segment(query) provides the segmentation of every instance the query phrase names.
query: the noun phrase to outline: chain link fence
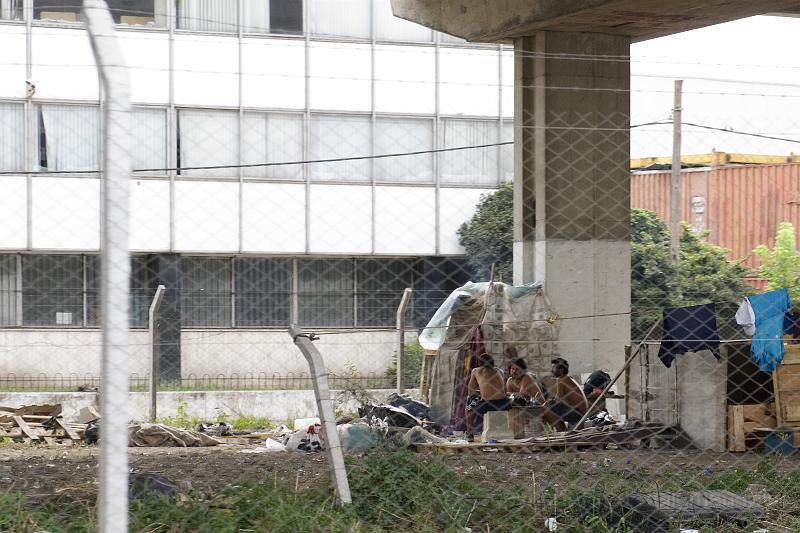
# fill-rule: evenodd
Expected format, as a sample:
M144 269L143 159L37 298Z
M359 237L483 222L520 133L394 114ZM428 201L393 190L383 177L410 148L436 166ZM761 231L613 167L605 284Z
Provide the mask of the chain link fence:
M796 531L800 478L795 451L799 417L800 321L795 313L800 263L793 227L800 224L798 93L791 65L719 64L670 56L654 43L634 46L634 54L537 53L529 46L472 45L390 16L387 1L311 2L107 2L66 2L0 1L0 39L26 51L0 60L0 71L19 78L13 91L0 79L0 204L7 220L0 232L0 392L2 434L31 446L12 447L13 490L47 502L25 522L8 522L8 530L68 530L85 517L85 529L161 531L291 530L304 515L310 530L531 531ZM337 507L323 455L266 451L265 438L292 442L291 429L304 433L316 412L313 373L288 331L292 324L309 334L324 360L345 450L352 504ZM101 407L100 473L80 469L97 454L82 443L54 465L32 441L46 441L35 425L51 416L14 410L30 404L61 404L70 422L83 407ZM213 422L242 430L212 450L171 451L128 447L128 423L145 423L150 382L157 383L158 421L174 426ZM178 500L143 500L127 485L155 472L190 487ZM680 172L673 172L675 76L683 78ZM553 108L514 107L514 92L547 96ZM603 73L609 86L568 76L588 68ZM35 487L23 479L16 461L29 464L40 478ZM398 336L398 307L406 288L413 292ZM164 293L150 321L151 306L161 286ZM53 500L67 507L48 519ZM413 401L393 395L399 382ZM670 236L680 227L679 250Z

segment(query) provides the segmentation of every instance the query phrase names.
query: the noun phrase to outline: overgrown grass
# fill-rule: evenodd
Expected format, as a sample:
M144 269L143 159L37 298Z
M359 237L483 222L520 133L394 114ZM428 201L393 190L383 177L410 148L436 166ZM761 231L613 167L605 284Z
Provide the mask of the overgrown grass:
M538 489L525 481L506 482L495 474L492 482L481 482L457 472L440 457L378 449L361 458L347 460L354 504L346 508L335 506L325 480L316 489L296 491L291 487L273 481L222 488L214 495L188 494L172 500L155 498L130 503L130 531L148 533L265 531L276 532L316 531L348 532L407 531L464 533L468 527L471 531L512 532L542 531L544 519L555 514L560 524L559 531L628 533L635 530L623 522L611 528L602 517L604 505L611 505L622 496L637 491L652 491L656 485L662 490L724 489L741 494L753 483L765 485L772 495L781 496L781 514L777 519L789 530L797 530L796 514L800 498L800 472L780 472L776 460L765 460L751 469L735 469L692 477L688 473L653 477L654 472L600 465L594 469L579 468L580 459L572 458L541 474L551 476L549 485ZM93 531L97 525L92 506L62 498L49 501L27 501L20 494L0 494L0 530L27 533L43 530L53 533ZM695 524L702 531L727 532L742 531L741 524L719 523Z

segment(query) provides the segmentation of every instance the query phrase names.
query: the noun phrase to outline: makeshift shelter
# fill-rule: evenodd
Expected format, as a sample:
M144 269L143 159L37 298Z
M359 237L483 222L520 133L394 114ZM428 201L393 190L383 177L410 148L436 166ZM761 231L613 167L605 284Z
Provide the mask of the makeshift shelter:
M432 364L430 383L430 403L432 420L443 426L458 426L463 418L463 405L466 395L466 386L471 371L476 365L477 357L485 351L494 357L496 366L505 371L509 362L504 352L507 346L514 346L519 356L526 360L530 372L535 374L549 371L551 357L556 357L559 326L558 319L540 283L515 286L495 282L469 283L452 292L440 307L420 335L419 340L425 350L439 350Z

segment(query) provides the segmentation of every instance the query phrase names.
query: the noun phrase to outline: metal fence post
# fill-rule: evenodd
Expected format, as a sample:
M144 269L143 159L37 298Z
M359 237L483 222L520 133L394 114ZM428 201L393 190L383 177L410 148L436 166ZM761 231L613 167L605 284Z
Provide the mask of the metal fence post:
M103 164L101 178L102 203L101 314L102 320L101 405L102 425L100 438L98 525L101 532L126 532L128 528L128 443L129 402L128 297L130 278L130 264L128 246L128 207L129 183L132 167L128 151L131 145L129 124L130 98L129 76L123 56L115 34L113 21L105 0L84 0L83 5L87 28L105 97L104 112Z
M397 336L397 356L396 360L397 378L397 392L401 394L405 391L404 381L405 373L405 359L404 355L405 343L405 314L411 298L412 292L412 288L405 288L400 303L397 310L396 320Z
M331 476L340 504L350 504L352 500L344 462L343 453L337 430L332 400L328 383L328 374L321 355L312 342L311 338L305 334L297 325L292 324L289 328L289 333L307 361L309 365L319 416L325 437L325 447L331 471Z
M159 285L149 308L148 323L150 350L150 363L151 369L149 383L149 416L150 422L155 422L157 418L157 398L158 386L160 379L160 352L156 342L156 330L158 318L158 314L165 289L165 285Z

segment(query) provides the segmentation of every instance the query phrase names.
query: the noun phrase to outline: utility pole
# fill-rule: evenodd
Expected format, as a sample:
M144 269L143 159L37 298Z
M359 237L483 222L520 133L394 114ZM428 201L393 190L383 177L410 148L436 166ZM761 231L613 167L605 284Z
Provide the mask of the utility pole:
M683 80L675 80L673 119L673 145L671 181L671 189L670 232L671 236L670 247L670 256L674 262L678 262L680 258L681 210L682 203L681 196L681 154L682 132L682 92Z

